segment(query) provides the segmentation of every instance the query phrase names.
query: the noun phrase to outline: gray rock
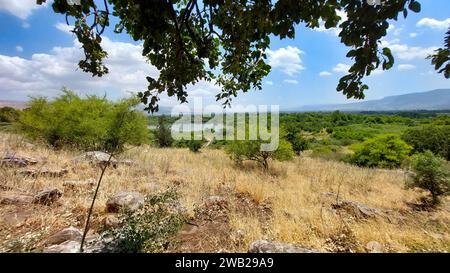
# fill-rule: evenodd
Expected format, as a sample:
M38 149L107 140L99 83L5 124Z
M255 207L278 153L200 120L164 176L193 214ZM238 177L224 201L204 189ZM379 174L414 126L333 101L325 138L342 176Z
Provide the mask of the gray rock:
M67 181L63 182L63 184L64 188L68 190L83 189L87 189L91 188L95 186L97 181L95 179L89 178L91 179L83 180L77 180Z
M122 210L135 211L142 207L143 207L145 199L143 195L137 192L120 192L115 195L108 200L106 204L106 211L110 213L116 213Z
M90 151L92 152L87 152L73 159L73 162L87 162L93 164L104 164L108 163L108 159L112 166L117 167L118 162L113 156L110 160L110 154L104 152L98 151Z
M55 202L61 197L63 193L59 190L55 188L55 189L44 190L36 194L33 199L32 203L38 204L49 205L53 204Z
M1 193L0 194L0 204L7 205L18 205L29 204L33 201L33 197L32 196L20 193L12 192L3 192Z
M17 155L8 155L0 159L0 166L14 166L23 167L25 166L37 164L38 162L37 160L30 157L21 156Z
M55 170L51 170L46 168L42 168L40 169L27 169L18 171L17 173L21 175L35 177L40 177L38 176L47 177L61 177L69 173L68 169Z
M70 226L72 227L66 228L50 236L46 241L46 245L53 245L60 244L67 241L81 241L82 235L82 233L80 229Z
M371 241L367 243L366 248L367 252L372 253L383 253L383 247L379 242L375 241Z
M344 210L348 213L358 218L369 218L379 216L385 216L390 211L370 207L364 204L354 201L349 200L345 200L339 197L336 193L324 192L321 196L332 198L333 202L332 207L334 209L340 209Z
M249 253L316 253L320 252L320 251L312 249L285 243L262 240L258 240L251 243L248 250Z
M112 238L108 238L97 234L96 235L88 236L83 247L83 253L105 253L116 252L110 245L112 241ZM80 247L81 241L66 241L60 244L57 244L46 247L43 251L45 253L80 253Z
M47 247L42 251L45 253L79 253L80 247L80 242L76 241L67 241L61 244L53 245Z

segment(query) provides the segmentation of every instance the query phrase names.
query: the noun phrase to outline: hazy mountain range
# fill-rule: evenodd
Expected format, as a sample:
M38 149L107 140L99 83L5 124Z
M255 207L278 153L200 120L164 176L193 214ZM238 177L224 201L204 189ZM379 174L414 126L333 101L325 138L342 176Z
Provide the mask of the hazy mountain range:
M450 89L439 89L431 91L392 96L390 96L377 100L370 100L358 102L342 104L312 105L301 106L295 108L281 109L290 112L302 112L325 111L333 111L337 110L344 111L398 111L421 110L450 110Z
M370 100L358 102L342 104L310 105L301 106L292 108L281 108L282 111L291 112L303 112L326 111L333 111L337 110L344 111L399 111L422 110L450 110L450 89L439 89L431 91L392 96L390 96L377 100ZM0 107L3 107L7 106L19 109L25 108L26 103L22 101L16 101L0 100ZM158 114L170 114L172 108L168 107L160 107L160 110Z

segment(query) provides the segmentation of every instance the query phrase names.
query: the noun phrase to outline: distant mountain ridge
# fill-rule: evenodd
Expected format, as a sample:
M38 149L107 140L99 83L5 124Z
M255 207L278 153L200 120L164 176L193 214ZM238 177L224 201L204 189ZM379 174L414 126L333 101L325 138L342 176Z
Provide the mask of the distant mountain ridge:
M20 101L14 101L4 100L0 100L0 107L11 107L17 109L24 109L26 106L26 102Z
M336 110L352 112L369 111L403 111L426 110L450 110L450 89L438 89L430 91L415 93L411 93L402 95L390 96L377 100L371 100L351 103L341 104L313 105L308 105L290 108L281 109L282 111L289 112L299 112L334 111ZM20 101L0 100L0 107L4 107L6 106L18 109L24 109L26 106L26 102ZM167 115L171 113L171 107L160 107L160 111L156 115L166 114ZM141 105L137 108L142 109L145 107Z
M336 110L353 112L351 111L402 111L425 110L450 110L450 89L438 89L430 91L406 94L402 95L390 96L377 100L371 100L351 103L343 104L315 105L308 105L287 109L283 111L292 112L334 111Z

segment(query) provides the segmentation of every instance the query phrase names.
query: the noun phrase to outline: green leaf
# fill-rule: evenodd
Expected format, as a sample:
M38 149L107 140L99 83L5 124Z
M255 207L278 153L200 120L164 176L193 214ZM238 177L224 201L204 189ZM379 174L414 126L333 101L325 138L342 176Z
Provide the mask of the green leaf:
M421 10L421 5L420 3L416 1L412 1L409 5L409 9L416 13L419 13Z

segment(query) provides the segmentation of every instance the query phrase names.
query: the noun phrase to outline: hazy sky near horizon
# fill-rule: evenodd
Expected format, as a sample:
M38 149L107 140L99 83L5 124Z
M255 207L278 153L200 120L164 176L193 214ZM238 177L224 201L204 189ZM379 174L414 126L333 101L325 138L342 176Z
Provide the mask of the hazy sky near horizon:
M145 90L147 86L146 75L156 76L158 72L141 55L141 42L135 42L125 34L118 35L113 33L111 26L104 34L103 46L110 55L106 62L111 73L101 78L95 78L77 69L77 65L83 54L63 15L53 13L50 6L36 6L36 0L24 0L18 1L0 0L0 100L25 100L30 96L43 96L52 97L58 94L63 85L80 93L106 95L112 99L128 96L132 92ZM296 39L283 41L273 36L270 50L268 54L272 71L264 81L263 90L241 94L235 100L235 104L277 104L283 108L314 104L327 104L348 102L345 96L335 91L339 78L343 76L351 63L345 56L349 49L342 45L335 29L327 30L322 28L311 30L299 25L296 31ZM378 71L364 80L370 88L365 99L378 99L386 96L425 91L440 88L450 88L450 80L445 79L442 74L437 74L430 63L425 57L443 44L444 36L450 25L450 5L448 0L420 0L423 9L418 15L411 12L406 20L400 15L398 21L392 21L388 36L381 42L392 49L397 64L389 71ZM203 96L205 104L211 103L220 89L212 83L202 82L188 88L190 96ZM160 104L164 106L177 104L176 98L163 97Z

